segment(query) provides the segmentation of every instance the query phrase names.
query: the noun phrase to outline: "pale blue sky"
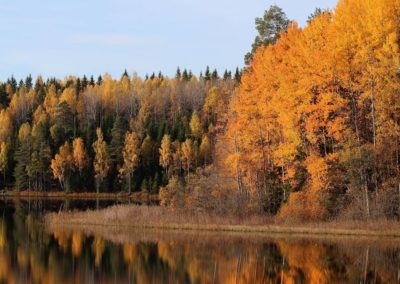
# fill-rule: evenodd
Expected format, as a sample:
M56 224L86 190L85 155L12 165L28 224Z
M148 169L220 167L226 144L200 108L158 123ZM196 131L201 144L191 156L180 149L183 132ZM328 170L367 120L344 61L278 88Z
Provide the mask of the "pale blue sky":
M52 76L63 78L68 75L98 75L107 72L118 78L125 68L131 73L135 71L142 76L148 73L161 71L170 76L174 74L177 67L192 69L196 75L208 65L222 72L225 68L234 70L237 66L242 67L244 54L249 50L256 33L254 19L262 15L265 9L272 4L276 4L284 9L290 19L295 19L303 26L307 18L317 7L326 8L333 8L337 0L277 0L273 1L265 0L118 0L38 0L0 0L0 82L13 74L18 80L30 73L35 77L40 74L45 77Z

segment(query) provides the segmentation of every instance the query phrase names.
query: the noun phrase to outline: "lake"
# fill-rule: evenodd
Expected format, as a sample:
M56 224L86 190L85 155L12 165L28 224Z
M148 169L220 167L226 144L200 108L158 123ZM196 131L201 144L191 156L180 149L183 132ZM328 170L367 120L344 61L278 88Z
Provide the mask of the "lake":
M167 231L100 228L94 231L48 231L40 221L44 212L66 210L82 210L89 208L110 206L112 202L47 201L0 201L0 283L400 283L400 240L395 239L333 238L316 238L301 236L273 235L269 236L248 234Z

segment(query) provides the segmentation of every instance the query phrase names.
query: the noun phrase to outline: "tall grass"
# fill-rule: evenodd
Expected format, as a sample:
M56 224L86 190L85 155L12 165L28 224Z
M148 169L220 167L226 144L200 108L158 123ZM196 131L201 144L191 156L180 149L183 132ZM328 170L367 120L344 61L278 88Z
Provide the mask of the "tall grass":
M45 222L48 227L53 228L83 228L89 226L111 226L115 228L141 228L183 230L216 231L235 232L256 233L329 235L366 236L375 236L400 237L400 223L393 221L383 220L355 222L357 221L335 221L324 223L291 223L277 222L274 218L261 215L244 216L226 215L219 215L202 211L175 210L158 206L119 205L105 209L99 210L80 212L73 212L51 213L45 216Z

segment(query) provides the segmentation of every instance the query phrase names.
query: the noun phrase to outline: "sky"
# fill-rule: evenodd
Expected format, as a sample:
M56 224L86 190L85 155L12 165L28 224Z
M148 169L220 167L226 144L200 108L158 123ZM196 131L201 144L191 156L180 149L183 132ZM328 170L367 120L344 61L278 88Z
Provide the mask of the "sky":
M295 20L303 27L309 15L317 8L335 8L336 0L201 0L56 0L11 0L0 0L0 81L4 81L12 75L19 80L30 74L35 77L40 74L44 77L56 77L62 79L69 75L82 76L98 75L108 73L115 77L119 77L125 69L131 74L136 71L140 76L160 71L169 76L173 76L178 66L192 70L196 75L208 65L222 73L224 69L233 70L237 67L242 67L245 53L249 51L256 34L254 19L261 16L270 5L275 4L281 7L286 13L289 19Z

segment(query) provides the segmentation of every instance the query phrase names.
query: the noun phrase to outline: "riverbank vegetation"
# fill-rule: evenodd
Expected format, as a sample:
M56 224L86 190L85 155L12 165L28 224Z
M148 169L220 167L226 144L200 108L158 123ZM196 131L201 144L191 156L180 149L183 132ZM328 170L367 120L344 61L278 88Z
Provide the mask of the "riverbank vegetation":
M346 236L400 238L399 222L385 220L362 222L342 220L330 222L314 223L283 222L264 215L248 215L244 216L219 214L202 211L189 211L185 209L175 210L168 208L157 206L119 205L100 210L86 211L50 213L45 216L46 227L50 230L58 231L91 229L97 231L106 231L111 227L127 232L136 229L148 229L177 231L199 231L210 232L243 233L251 235L257 234L270 235L279 234L299 236L305 235L314 236Z
M400 73L400 2L393 0L341 0L333 11L315 10L304 28L289 20L280 8L272 6L256 23L259 34L255 40L252 51L246 55L247 66L242 72L225 72L223 78L208 69L198 77L185 70L178 70L175 78L154 75L144 79L124 73L118 81L106 75L97 80L71 77L63 81L52 79L45 83L39 77L34 85L30 78L18 84L12 79L1 85L0 98L2 109L0 114L1 170L4 174L6 184L13 184L17 190L32 188L43 190L56 187L66 191L145 191L159 193L161 205L189 211L198 210L220 214L251 214L276 216L277 220L316 221L337 219L398 219L400 215Z

